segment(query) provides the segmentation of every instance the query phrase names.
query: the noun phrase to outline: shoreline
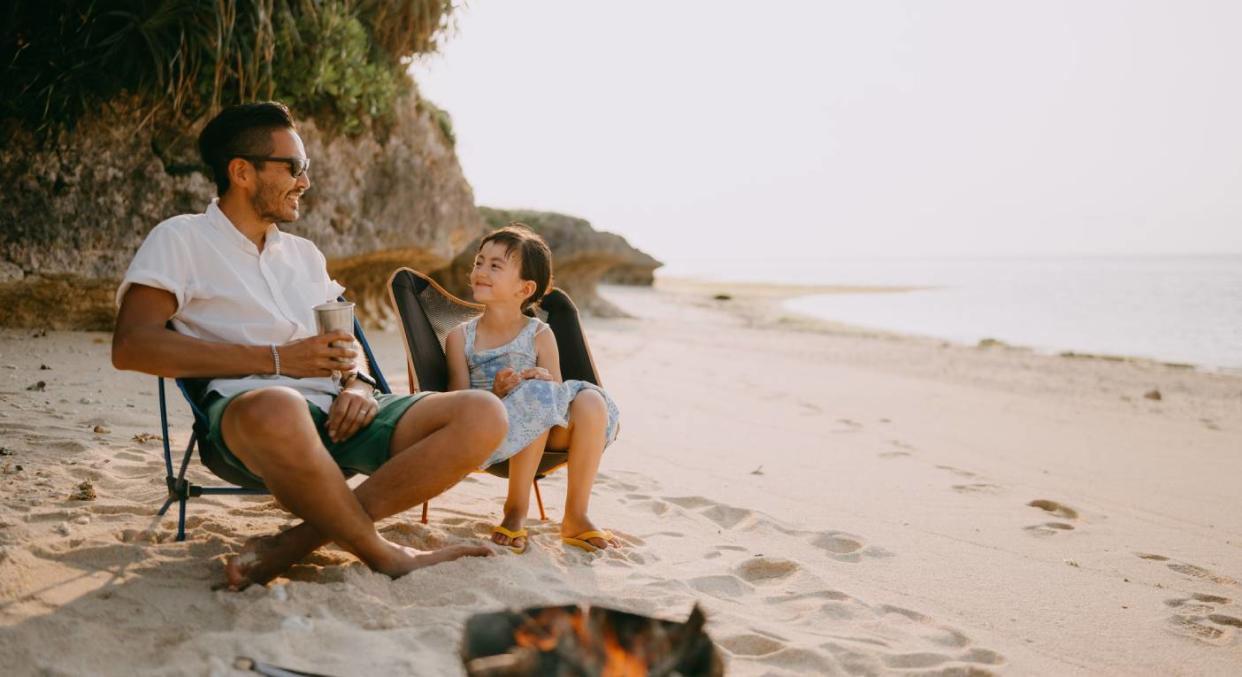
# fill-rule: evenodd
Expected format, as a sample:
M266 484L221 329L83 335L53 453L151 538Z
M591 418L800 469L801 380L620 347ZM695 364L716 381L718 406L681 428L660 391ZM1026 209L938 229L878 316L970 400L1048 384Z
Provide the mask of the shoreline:
M1218 366L1137 355L1094 352L1063 348L1039 347L985 337L974 343L931 335L853 324L787 308L786 302L800 297L843 294L879 294L902 293L942 288L935 286L889 286L809 285L740 281L728 282L689 277L657 278L653 288L682 298L691 303L715 303L723 310L734 313L757 325L772 323L788 328L870 336L902 337L912 340L942 342L965 348L1000 349L1023 351L1045 356L1076 360L1152 364L1172 369L1191 370L1200 373L1242 376L1242 367Z

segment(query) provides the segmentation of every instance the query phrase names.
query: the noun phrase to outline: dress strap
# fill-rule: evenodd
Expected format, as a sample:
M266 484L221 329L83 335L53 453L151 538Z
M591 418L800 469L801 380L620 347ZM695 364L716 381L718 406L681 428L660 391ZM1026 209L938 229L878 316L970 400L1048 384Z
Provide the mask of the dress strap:
M468 359L474 354L475 341L477 328L478 318L474 318L465 323L464 332L465 344L464 349Z

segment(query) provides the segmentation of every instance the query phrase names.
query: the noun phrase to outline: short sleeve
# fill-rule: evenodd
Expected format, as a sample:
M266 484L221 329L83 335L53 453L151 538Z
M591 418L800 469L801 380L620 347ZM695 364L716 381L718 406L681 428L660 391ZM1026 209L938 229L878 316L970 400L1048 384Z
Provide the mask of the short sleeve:
M116 303L118 308L131 285L139 284L165 290L175 295L179 311L190 296L189 283L192 260L189 254L189 248L173 222L165 221L155 227L148 235L133 258L116 294Z
M326 259L317 247L312 246L318 264L318 268L322 271L321 275L325 291L323 295L323 302L336 301L347 289L335 280L331 278L327 270Z

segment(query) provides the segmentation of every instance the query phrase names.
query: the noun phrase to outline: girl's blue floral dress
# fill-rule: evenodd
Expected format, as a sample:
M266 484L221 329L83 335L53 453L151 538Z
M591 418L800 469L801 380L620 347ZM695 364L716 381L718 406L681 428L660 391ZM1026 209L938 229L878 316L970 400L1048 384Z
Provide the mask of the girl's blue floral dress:
M619 409L603 389L585 381L571 380L560 383L532 379L524 380L502 400L508 415L509 426L506 438L485 463L484 467L506 460L530 444L546 431L555 426L567 426L570 404L581 391L590 389L601 393L607 405L608 417L605 446L615 440L619 424ZM536 366L535 336L548 325L533 316L515 338L507 344L490 349L476 352L475 345L478 317L465 325L465 353L468 364L471 388L491 390L496 374L504 368L511 368L519 372Z

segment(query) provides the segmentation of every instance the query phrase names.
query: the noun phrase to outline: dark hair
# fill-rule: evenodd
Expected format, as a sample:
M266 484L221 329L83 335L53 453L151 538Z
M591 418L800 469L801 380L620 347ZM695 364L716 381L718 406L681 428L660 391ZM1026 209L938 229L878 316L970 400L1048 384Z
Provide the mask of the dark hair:
M242 155L268 155L273 151L272 132L283 129L294 129L295 125L288 108L282 103L271 101L231 106L223 110L207 123L198 138L199 151L203 161L212 171L219 195L223 196L229 188L228 165L232 159ZM260 169L262 163L256 163Z
M552 255L549 247L542 237L523 223L514 222L489 234L482 239L479 245L479 252L487 244L493 242L505 247L507 256L517 252L521 263L519 275L520 279L532 281L536 284L535 291L522 302L522 311L530 316L534 314L533 306L542 299L551 286L553 277L552 266Z

